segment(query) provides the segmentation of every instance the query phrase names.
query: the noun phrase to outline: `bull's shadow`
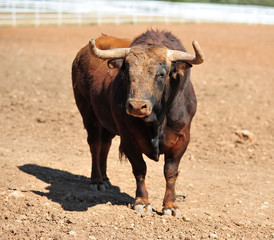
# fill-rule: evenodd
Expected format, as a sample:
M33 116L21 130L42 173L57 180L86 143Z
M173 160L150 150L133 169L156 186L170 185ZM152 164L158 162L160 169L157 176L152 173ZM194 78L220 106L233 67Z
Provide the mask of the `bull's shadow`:
M86 211L90 207L94 206L98 204L102 204L110 202L114 205L125 205L129 203L133 203L134 199L126 193L122 193L118 186L113 186L105 192L92 192L90 189L90 179L84 176L71 174L71 173L64 171L47 167L41 166L34 164L26 164L17 168L26 173L30 174L43 181L51 185L45 188L49 192L45 192L30 190L34 193L41 196L45 196L52 201L56 202L60 204L64 210L73 211Z

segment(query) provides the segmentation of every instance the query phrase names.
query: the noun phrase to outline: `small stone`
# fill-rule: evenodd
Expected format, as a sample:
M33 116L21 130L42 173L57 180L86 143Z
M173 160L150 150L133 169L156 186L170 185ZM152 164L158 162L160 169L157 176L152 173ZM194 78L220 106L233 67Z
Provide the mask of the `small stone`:
M38 117L37 119L36 117L36 121L39 123L45 123L46 121L46 120Z
M235 223L237 226L241 226L244 225L244 222L240 221L239 222L235 222Z
M190 218L185 216L183 216L183 221L188 222L190 221Z
M69 219L67 219L66 222L67 224L71 224L73 222Z
M11 193L7 196L17 198L24 197L24 194L20 193L22 192L15 191Z
M96 237L94 236L88 236L89 239L96 240Z
M246 130L236 130L235 133L239 138L238 142L239 141L240 143L244 143L247 142L254 143L255 141L255 137L254 133L250 132L252 131Z
M75 231L71 230L70 232L69 230L69 235L76 236L77 234Z
M190 153L189 160L195 160L195 156L191 154Z
M68 233L69 231L70 230L66 227L65 227L61 230L64 230L62 231Z
M216 233L211 233L209 237L212 238L217 239L218 237Z
M193 188L194 185L191 183L190 182L187 186L187 188Z

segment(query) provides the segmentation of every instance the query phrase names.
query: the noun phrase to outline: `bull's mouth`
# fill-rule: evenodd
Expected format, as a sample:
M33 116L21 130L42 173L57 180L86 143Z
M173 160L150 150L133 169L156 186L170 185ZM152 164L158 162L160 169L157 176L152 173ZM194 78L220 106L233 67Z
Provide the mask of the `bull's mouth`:
M151 111L147 112L144 113L144 112L133 111L128 109L126 109L126 113L131 116L139 118L143 118L148 117L151 113Z

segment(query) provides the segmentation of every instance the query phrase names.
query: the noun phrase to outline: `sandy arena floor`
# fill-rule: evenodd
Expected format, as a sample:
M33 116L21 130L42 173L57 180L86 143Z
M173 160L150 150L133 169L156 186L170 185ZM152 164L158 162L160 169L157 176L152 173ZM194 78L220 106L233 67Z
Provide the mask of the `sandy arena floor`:
M157 163L147 159L148 168L147 183L151 203L155 211L149 216L140 216L127 206L133 202L135 194L135 182L129 162L123 163L118 161L119 138L114 139L108 161L108 174L114 187L105 193L94 193L89 190L89 181L91 164L89 150L80 115L75 105L71 85L71 64L78 50L87 43L91 37L96 38L102 33L123 37L133 38L147 29L151 25L112 25L76 27L0 28L0 54L1 58L0 73L0 213L0 239L162 239L274 239L274 233L274 102L274 26L262 26L211 24L180 24L175 25L157 25L152 28L168 29L181 39L188 51L192 53L191 41L197 39L207 55L206 63L192 68L192 80L198 97L198 112L192 124L192 138L188 149L181 162L180 173L177 183L177 194L188 196L185 202L182 197L178 196L179 206L183 214L181 218L169 218L161 215L162 202L165 186L163 171L163 158ZM248 130L254 134L254 139L242 139L234 133L239 130Z

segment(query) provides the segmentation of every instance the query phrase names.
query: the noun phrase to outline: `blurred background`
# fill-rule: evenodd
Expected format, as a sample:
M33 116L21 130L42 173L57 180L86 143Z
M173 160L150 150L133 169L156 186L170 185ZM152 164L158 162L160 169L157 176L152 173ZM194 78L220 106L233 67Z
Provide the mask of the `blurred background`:
M206 22L238 23L259 24L274 24L274 0L202 0L198 1L184 0L167 1L129 0L93 0L95 1L83 0L76 1L74 0L0 0L0 26L4 26L33 25L38 26L42 25L95 24L101 24L114 23L118 25L125 23L182 23L189 22L193 23Z

